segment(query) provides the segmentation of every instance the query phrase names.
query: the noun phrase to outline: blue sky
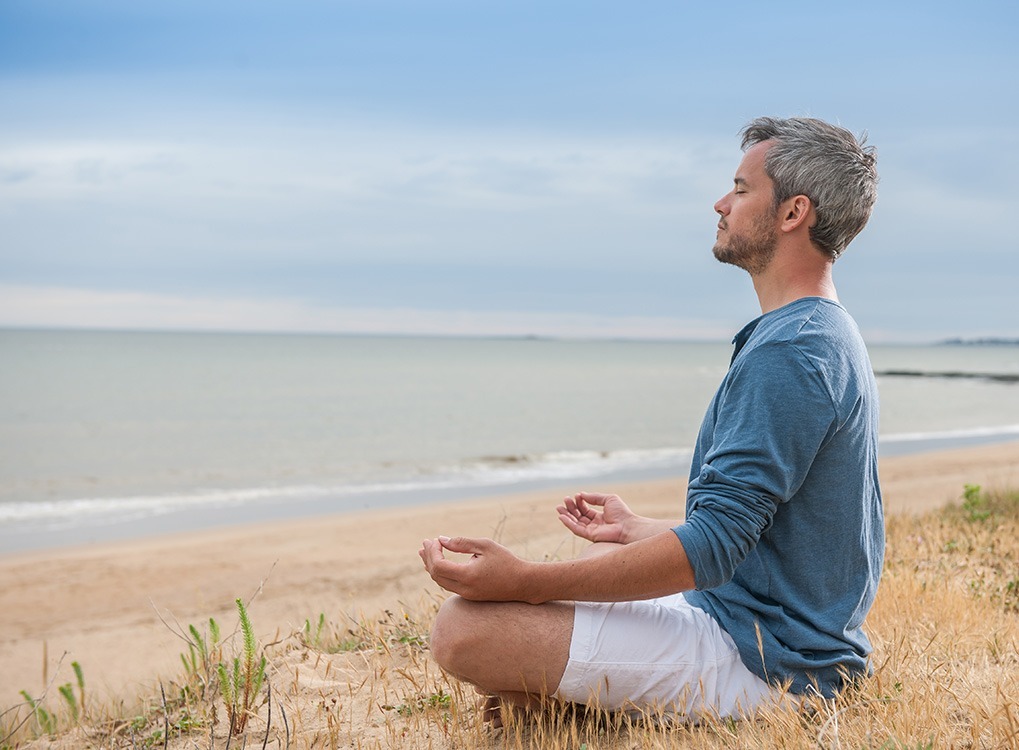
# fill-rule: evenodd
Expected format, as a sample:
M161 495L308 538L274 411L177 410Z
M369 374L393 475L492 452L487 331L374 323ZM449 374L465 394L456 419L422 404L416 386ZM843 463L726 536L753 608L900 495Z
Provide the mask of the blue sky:
M1010 187L1019 171L1016 140L1019 117L1019 11L1016 3L792 3L414 2L191 2L0 0L0 325L726 338L759 311L747 276L712 259L715 200L727 190L740 155L736 132L756 114L819 116L867 133L879 152L880 198L870 225L835 266L839 293L871 341L928 341L953 336L1019 336L1019 249Z

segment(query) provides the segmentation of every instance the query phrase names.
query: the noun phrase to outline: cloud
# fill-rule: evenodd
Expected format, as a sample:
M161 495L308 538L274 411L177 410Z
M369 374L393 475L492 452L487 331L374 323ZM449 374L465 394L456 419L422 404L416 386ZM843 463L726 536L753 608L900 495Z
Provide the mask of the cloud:
M0 149L0 170L26 176L20 181L0 186L8 241L0 255L18 256L22 265L35 258L55 273L85 256L91 264L121 266L142 254L172 263L188 258L215 259L257 265L260 259L393 262L511 262L539 266L614 262L623 251L631 264L656 265L661 254L670 255L677 236L708 237L712 225L711 204L724 187L735 152L734 144L681 138L648 140L562 138L552 135L348 127L334 130L293 129L269 134L256 130L228 139L223 133L204 140L22 140ZM52 279L74 285L74 278Z

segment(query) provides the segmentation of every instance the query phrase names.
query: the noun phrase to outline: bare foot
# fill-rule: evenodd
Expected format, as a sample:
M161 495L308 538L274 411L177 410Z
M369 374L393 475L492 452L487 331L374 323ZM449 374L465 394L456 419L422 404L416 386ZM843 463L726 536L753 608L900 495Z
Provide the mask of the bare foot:
M486 695L479 692L481 696L478 703L478 707L481 712L483 721L487 723L493 728L502 728L509 717L514 716L518 721L525 719L530 709L517 705L512 699L508 700L498 695Z
M482 714L483 721L489 724L494 728L501 728L503 725L503 717L502 712L504 707L503 702L498 696L491 695L482 697L479 704ZM507 711L512 707L506 706Z

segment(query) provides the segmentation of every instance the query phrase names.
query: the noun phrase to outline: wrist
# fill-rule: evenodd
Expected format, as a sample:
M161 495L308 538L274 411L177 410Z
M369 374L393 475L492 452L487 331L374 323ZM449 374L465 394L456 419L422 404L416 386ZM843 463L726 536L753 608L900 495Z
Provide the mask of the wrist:
M622 544L630 544L647 536L647 524L650 519L642 516L633 515L623 527L623 532L620 540Z
M576 561L527 561L522 572L522 580L520 600L533 605L543 604L552 601L572 598L566 594L566 579L564 575L566 566Z
M677 524L670 520L652 518L641 516L635 516L623 527L622 544L628 544L646 539L667 530L671 529Z

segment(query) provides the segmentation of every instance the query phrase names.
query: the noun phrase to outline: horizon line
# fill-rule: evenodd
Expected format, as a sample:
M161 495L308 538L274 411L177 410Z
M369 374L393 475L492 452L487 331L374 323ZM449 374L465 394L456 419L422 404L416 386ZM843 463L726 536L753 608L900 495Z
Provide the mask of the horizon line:
M344 330L263 328L104 325L90 324L12 324L0 322L0 332L43 333L102 333L237 336L269 336L434 339L534 341L707 344L730 344L732 338L691 335L682 336L600 335L593 333L556 333L477 331ZM883 339L867 342L879 346L896 346L1019 345L1019 338L976 336L972 337L944 336L935 338Z

